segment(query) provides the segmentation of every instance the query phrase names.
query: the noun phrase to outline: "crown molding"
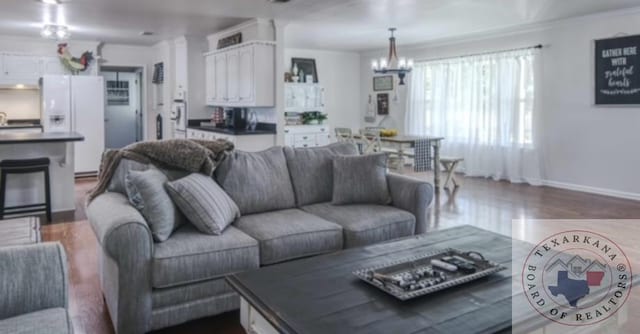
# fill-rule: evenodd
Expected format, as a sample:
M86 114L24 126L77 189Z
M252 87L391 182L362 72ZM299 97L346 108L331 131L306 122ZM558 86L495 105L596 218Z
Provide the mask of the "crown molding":
M630 8L610 11L567 18L527 24L513 25L492 29L481 30L460 35L453 37L444 37L418 43L399 45L403 50L415 50L453 45L493 39L502 37L526 34L579 24L587 23L596 19L628 16L640 14L640 6ZM374 53L378 53L385 48L376 48L363 50L359 52L362 55L368 55Z

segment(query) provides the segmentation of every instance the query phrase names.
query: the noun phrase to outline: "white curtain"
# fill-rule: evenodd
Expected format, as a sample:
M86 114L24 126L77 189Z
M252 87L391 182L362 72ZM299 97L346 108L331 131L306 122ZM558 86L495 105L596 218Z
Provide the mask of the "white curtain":
M535 49L524 50L417 63L412 73L405 124L405 128L408 134L424 136L443 136L442 156L459 156L465 159L461 169L469 176L480 176L539 185L541 176L536 122L538 117L536 94L536 78L538 74L539 51Z

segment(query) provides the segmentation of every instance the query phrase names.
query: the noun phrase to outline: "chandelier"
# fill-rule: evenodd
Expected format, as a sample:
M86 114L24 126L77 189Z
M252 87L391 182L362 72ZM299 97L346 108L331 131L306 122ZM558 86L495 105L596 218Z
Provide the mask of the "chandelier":
M412 59L398 58L396 48L396 40L394 36L395 28L389 28L390 33L391 35L389 39L389 50L388 57L377 60L376 59L372 60L372 69L375 74L397 73L399 80L399 85L404 85L404 79L407 73L411 72L414 63Z

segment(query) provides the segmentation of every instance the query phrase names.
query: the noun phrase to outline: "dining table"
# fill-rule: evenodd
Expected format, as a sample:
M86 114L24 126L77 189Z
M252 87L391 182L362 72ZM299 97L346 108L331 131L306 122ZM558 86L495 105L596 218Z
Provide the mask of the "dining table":
M385 137L381 136L380 139L382 145L389 148L393 149L398 156L404 161L404 157L409 157L413 155L407 152L406 149L415 147L416 140L429 140L432 146L434 174L433 182L435 191L440 191L440 182L441 172L439 167L440 165L440 150L441 142L446 138L437 136L424 136L402 135L395 135L397 136ZM353 138L357 140L361 138L361 134L353 134Z

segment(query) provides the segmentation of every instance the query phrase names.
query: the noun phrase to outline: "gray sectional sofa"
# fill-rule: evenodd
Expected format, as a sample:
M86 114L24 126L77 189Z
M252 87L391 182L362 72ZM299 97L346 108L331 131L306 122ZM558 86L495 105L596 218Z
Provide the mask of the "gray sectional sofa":
M392 203L388 205L357 204L356 205L331 205L333 181L332 158L337 155L354 155L358 152L352 144L334 144L323 148L299 149L276 147L258 153L234 152L216 171L215 179L236 203L242 215L219 236L200 233L190 224L180 226L165 242L155 243L147 223L139 212L129 204L126 195L113 190L99 196L88 206L88 216L100 244L100 274L103 293L117 333L142 333L225 312L239 308L239 298L224 281L224 275L301 258L379 242L425 232L429 209L433 196L433 188L429 183L400 175L388 174L387 180ZM129 161L122 161L112 182L118 183L127 169L143 169L147 167Z
M42 243L33 245L4 247L0 248L0 334L30 334L34 333L47 334L58 334L73 333L72 323L68 311L68 280L67 261L63 247L58 243Z

